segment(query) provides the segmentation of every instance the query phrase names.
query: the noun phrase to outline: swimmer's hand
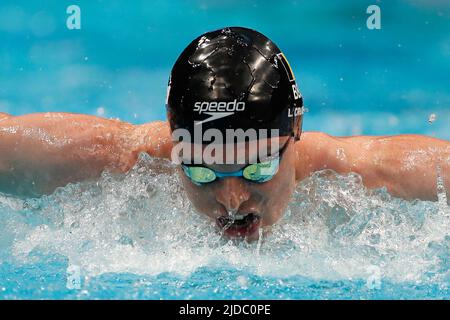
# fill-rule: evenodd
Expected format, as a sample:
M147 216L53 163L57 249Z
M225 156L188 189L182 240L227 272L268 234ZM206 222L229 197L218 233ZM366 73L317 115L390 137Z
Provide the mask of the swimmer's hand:
M146 152L155 157L169 158L171 147L169 129L166 122L154 122L142 125L133 125L129 123L80 114L58 113L33 114L14 117L0 112L0 192L22 196L36 196L53 192L58 187L71 183L99 177L102 171L106 169L113 171L125 172L133 166L141 152Z
M353 172L360 174L365 186L369 188L379 188L386 187L388 192L392 195L406 199L438 200L438 191L441 195L446 194L447 202L450 203L450 141L443 140L421 135L369 136L333 137L319 132L309 132L303 134L300 141L296 143L297 159L296 173L298 182L316 171L330 169L342 174Z

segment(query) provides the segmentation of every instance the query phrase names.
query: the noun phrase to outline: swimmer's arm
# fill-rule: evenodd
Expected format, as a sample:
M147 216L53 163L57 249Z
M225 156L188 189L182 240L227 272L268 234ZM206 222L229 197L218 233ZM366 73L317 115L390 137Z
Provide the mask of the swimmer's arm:
M361 175L364 184L370 188L377 188L386 187L389 193L397 197L408 199L437 200L437 175L439 171L446 193L448 202L450 203L450 141L443 140L421 135L405 135L377 137L373 136L334 137L321 133L305 133L297 146L298 156L298 180L304 178L313 172L327 168L343 174L355 172ZM302 162L302 155L309 153L306 160Z
M68 183L81 181L98 177L104 169L123 172L129 170L134 164L140 152L148 152L151 156L168 158L170 150L168 128L166 122L155 122L137 126L124 122L85 115L62 113L47 113L43 114L33 114L15 117L0 113L0 192L27 196L45 193L51 193L57 186L63 186Z

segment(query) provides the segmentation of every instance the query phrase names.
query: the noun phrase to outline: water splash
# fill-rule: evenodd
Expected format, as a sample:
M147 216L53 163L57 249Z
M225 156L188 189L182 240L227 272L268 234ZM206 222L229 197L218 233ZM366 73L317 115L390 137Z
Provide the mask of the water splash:
M406 201L391 197L384 189L370 190L363 187L360 176L352 174L343 177L328 170L317 173L299 185L283 219L256 243L237 243L225 240L210 221L195 213L184 193L173 166L168 162L155 159L143 154L134 168L128 174L116 175L105 172L96 183L71 184L57 190L53 195L23 200L0 194L0 211L4 223L0 228L0 260L24 265L37 257L36 252L66 256L71 266L78 266L85 277L92 277L110 273L129 273L139 275L155 275L171 273L187 277L206 267L217 268L230 267L261 276L289 277L296 276L322 280L340 280L367 279L375 267L385 280L400 282L409 281L416 283L437 283L449 287L449 258L450 234L449 208L444 202Z

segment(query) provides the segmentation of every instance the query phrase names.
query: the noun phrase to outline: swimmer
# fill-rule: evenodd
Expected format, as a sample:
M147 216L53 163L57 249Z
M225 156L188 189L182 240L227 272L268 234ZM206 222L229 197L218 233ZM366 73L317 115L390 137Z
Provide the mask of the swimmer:
M154 157L170 159L176 163L186 193L198 212L207 216L230 238L245 238L250 241L258 238L260 228L275 224L282 216L298 183L320 170L329 169L341 174L354 172L360 175L365 186L369 188L386 188L391 195L407 199L437 200L438 172L450 200L450 141L419 135L334 137L320 132L302 132L303 99L287 59L272 41L257 31L238 27L233 27L206 33L191 42L176 61L170 76L166 105L168 120L139 125L87 115L63 113L49 113L14 116L0 114L0 192L27 197L51 193L58 187L70 183L98 178L103 170L126 172L133 167L140 153L145 152ZM227 135L230 131L236 135L230 142Z

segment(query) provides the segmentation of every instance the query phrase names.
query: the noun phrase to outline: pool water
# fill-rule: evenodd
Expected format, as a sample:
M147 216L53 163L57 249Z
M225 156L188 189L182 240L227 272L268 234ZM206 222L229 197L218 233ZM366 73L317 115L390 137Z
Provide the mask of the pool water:
M172 164L144 155L128 174L113 175L105 171L97 182L71 184L40 198L20 199L0 193L0 299L48 298L65 299L130 299L390 299L450 299L450 208L443 192L438 202L407 201L391 197L385 190L367 190L355 174L341 176L329 171L319 172L299 185L283 219L257 243L232 243L221 237L213 225L194 211L180 186ZM30 1L20 5L7 0L0 3L0 39L4 45L0 46L0 111L18 115L33 112L62 111L85 113L139 123L166 118L164 105L168 73L177 56L190 40L206 31L230 25L252 27L268 35L282 48L294 70L308 110L304 120L304 129L322 131L335 135L416 133L450 140L450 37L450 5L442 1L400 1L378 2L382 11L382 29L374 31L365 28L367 1L346 1L345 5L329 1L314 2L218 1L135 1L126 4L122 1L77 1L82 13L82 30L66 30L66 4L60 1Z
M125 175L112 175L106 172L98 182L75 184L58 189L54 194L37 199L20 200L4 195L0 196L0 209L4 222L0 228L2 257L0 287L3 298L101 298L198 299L229 298L280 299L331 298L448 298L450 293L449 280L450 210L443 195L440 202L406 201L390 197L385 190L366 190L357 175L340 176L330 171L319 172L299 185L288 211L280 223L257 243L233 243L223 238L209 221L195 213L180 187L172 164L143 154L135 168Z

